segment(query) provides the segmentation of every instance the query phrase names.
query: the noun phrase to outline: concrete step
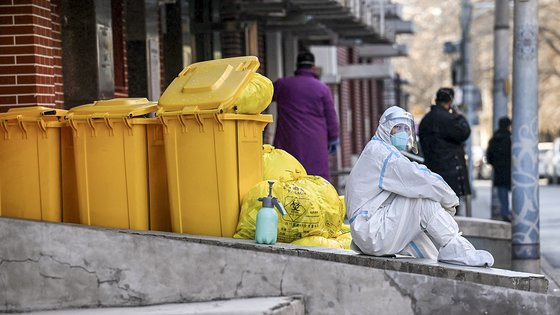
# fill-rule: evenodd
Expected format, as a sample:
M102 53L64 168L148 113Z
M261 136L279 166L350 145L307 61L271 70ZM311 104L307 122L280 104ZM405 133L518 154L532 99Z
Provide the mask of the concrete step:
M0 312L21 312L76 308L123 307L261 297L302 295L306 311L311 314L387 314L439 313L458 314L486 313L491 314L557 314L560 307L560 297L546 294L548 283L543 275L523 273L493 268L477 268L445 264L422 259L374 257L358 254L352 251L297 246L288 244L260 245L252 241L148 231L122 230L75 225L0 218Z
M301 315L305 314L304 304L302 298L297 296L290 297L278 297L238 299L193 303L165 304L161 305L138 307L117 307L82 309L73 309L24 313L30 315L135 315Z

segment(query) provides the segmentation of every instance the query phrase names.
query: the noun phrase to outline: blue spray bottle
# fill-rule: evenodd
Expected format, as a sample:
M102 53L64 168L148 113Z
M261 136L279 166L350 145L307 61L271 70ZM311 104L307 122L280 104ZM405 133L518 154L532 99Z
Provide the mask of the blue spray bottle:
M256 224L256 232L255 239L258 244L275 244L277 240L278 226L278 216L274 208L275 206L285 217L286 212L282 204L278 201L276 197L272 197L272 187L274 183L273 181L269 181L269 192L268 196L258 199L263 204L257 215Z

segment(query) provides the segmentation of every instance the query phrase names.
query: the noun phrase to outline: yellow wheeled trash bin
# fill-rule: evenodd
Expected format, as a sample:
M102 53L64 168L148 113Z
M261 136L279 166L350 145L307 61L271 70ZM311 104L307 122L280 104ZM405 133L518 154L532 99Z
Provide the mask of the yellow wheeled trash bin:
M170 230L165 163L163 159L162 132L159 120L147 117L156 111L156 105L144 98L119 98L109 100L97 101L93 103L72 108L67 116L69 124L73 130L74 149L80 218L82 224L119 228ZM165 188L150 190L151 181ZM150 200L159 201L150 207ZM161 143L157 143L158 134ZM162 161L153 161L154 157ZM160 149L161 153L153 152Z
M243 196L253 186L262 180L262 135L265 125L273 120L271 115L251 115L235 114L234 102L259 66L258 58L254 57L238 57L191 64L181 72L160 98L158 114L163 125L173 232L232 237L238 222L239 211Z
M1 197L0 212L1 216L60 222L62 217L61 166L61 159L60 155L61 147L61 129L64 125L64 117L67 111L41 106L13 108L7 112L0 114L0 192Z

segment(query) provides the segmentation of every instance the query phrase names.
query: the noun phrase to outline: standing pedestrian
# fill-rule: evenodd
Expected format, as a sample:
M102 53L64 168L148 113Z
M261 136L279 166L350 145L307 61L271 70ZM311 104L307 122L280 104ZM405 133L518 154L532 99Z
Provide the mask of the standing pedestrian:
M465 156L464 144L470 134L470 128L468 123L464 116L459 113L452 105L454 97L454 91L450 88L440 88L436 94L435 105L432 105L430 111L422 120L419 127L419 138L426 166L433 172L439 174L460 198L461 196L464 204L464 197L471 194L471 190Z
M339 128L338 119L329 87L319 80L314 67L314 55L308 51L298 54L297 61L297 69L294 76L277 80L274 85L274 95L273 100L277 102L277 124L274 143L275 147L286 151L293 155L304 167L308 174L321 176L330 181L329 166L329 152L334 153L339 142Z
M510 129L511 125L511 120L507 117L503 117L499 119L499 127L489 142L487 150L487 160L493 167L493 184L497 189L500 206L502 220L511 222L512 214L509 208L509 192L511 189L511 144L511 133Z

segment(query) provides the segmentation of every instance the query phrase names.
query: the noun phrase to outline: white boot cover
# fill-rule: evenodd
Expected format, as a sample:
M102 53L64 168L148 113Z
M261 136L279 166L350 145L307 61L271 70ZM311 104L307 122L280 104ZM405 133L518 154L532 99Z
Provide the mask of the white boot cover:
M459 235L453 239L439 250L438 260L442 262L461 265L474 266L480 267L485 266L491 267L494 263L494 258L489 252L482 250L476 250L472 244L468 240Z

